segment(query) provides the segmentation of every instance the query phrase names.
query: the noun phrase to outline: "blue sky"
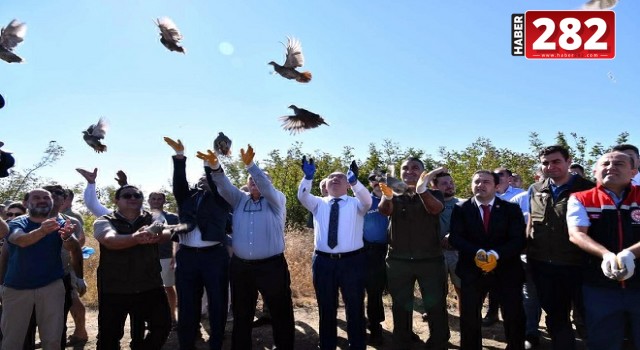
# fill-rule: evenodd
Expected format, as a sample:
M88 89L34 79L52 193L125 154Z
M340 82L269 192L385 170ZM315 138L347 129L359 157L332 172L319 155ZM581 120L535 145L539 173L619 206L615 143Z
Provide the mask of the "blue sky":
M108 0L5 0L0 3L0 26L16 17L30 26L25 41L15 51L28 61L21 65L0 63L0 92L8 102L0 112L0 138L15 155L18 168L27 168L40 159L49 141L54 139L67 150L64 158L37 174L69 185L83 181L73 169L99 167L99 185L115 184L113 177L118 169L126 170L132 182L149 191L168 184L172 172L171 151L161 137L180 138L186 145L189 178L194 179L202 172L195 151L208 149L219 130L234 139L234 153L251 142L259 159L274 149L286 150L295 140L303 143L303 149L310 153L320 149L337 155L346 144L355 147L355 153L364 160L369 143L390 139L405 147L417 147L435 155L439 146L460 150L481 136L490 138L496 146L528 152L528 132L538 131L544 141L551 142L557 131L576 132L592 142L612 143L621 130L631 132L631 143L640 144L640 133L636 133L640 107L640 46L639 1L623 0L616 8L617 57L613 60L536 61L510 55L510 14L533 10L578 9L582 0L501 1L489 3L478 1L304 1ZM270 74L269 60L283 61L282 41L292 34L301 40L307 64L302 68L313 72L313 80L305 85ZM281 129L278 117L289 113L290 103L321 114L330 125L292 136ZM160 44L153 18L169 15L183 32L186 55L170 52ZM81 131L102 116L108 117L111 127L105 141L110 150L97 155L82 140ZM219 48L222 43L233 45L233 54L223 54ZM607 75L610 71L616 78L615 84Z

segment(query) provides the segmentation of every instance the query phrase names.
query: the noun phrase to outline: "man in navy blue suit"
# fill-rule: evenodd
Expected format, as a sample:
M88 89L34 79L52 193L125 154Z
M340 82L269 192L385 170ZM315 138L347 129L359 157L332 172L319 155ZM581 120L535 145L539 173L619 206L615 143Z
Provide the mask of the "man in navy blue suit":
M482 349L481 320L481 311L483 299L490 289L495 292L502 309L505 333L509 350L524 349L525 335L525 320L522 299L522 288L524 280L524 273L520 260L520 255L525 245L525 228L523 216L518 206L496 197L496 186L499 182L499 176L489 171L481 170L474 173L471 184L473 197L466 201L457 204L453 211L451 222L450 242L459 252L459 260L456 270L457 275L461 278L461 309L460 324L462 349Z

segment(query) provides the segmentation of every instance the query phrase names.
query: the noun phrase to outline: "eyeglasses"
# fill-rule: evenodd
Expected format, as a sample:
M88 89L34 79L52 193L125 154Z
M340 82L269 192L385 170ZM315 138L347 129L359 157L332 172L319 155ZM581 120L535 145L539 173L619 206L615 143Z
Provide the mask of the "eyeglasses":
M56 191L51 191L51 194L58 196L62 196L62 197L66 196L66 195L65 191L61 190L54 190Z
M250 199L248 199L245 203L243 212L258 212L262 210L262 203L261 198L257 203Z
M8 217L17 217L25 214L23 213L11 212L7 212L4 214Z
M142 199L143 197L144 196L140 193L126 193L120 195L120 198L127 199L135 198L136 199Z

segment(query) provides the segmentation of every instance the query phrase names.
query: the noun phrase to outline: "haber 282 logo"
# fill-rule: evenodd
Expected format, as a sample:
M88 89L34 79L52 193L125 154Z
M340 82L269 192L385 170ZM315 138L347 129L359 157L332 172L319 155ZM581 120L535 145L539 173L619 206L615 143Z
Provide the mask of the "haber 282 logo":
M529 59L613 59L615 55L615 13L611 11L592 11L577 10L573 11L528 11L524 14L512 14L512 42L511 51L513 56L524 56Z

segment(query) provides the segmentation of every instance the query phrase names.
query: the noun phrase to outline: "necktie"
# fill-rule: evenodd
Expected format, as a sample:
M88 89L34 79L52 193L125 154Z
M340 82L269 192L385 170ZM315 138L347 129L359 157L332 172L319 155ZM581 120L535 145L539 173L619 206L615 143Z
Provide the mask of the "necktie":
M489 231L490 211L491 213L490 205L486 205L482 204L481 207L483 211L483 221L485 232L488 233Z
M338 228L339 210L339 206L338 202L342 199L340 198L334 198L331 206L330 213L328 235L328 246L332 249L336 247L338 242L338 236L337 238Z

